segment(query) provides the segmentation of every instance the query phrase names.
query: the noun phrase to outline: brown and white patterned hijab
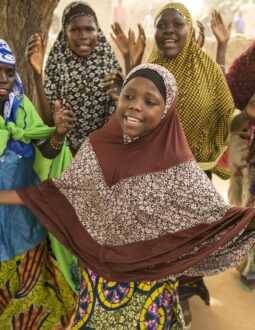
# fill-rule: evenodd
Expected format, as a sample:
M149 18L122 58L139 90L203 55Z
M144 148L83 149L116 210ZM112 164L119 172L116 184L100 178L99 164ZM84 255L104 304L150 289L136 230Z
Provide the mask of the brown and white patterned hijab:
M132 143L126 143L121 127L114 114L107 124L103 127L90 135L90 141L97 156L105 178L107 185L111 186L124 178L137 175L158 171L169 168L185 161L192 160L193 156L188 145L177 113L175 109L178 95L176 81L173 75L167 69L155 64L142 64L133 69L127 77L126 80L133 74L141 70L148 69L157 73L163 80L166 92L166 96L165 109L160 123L153 131L146 135L130 141Z

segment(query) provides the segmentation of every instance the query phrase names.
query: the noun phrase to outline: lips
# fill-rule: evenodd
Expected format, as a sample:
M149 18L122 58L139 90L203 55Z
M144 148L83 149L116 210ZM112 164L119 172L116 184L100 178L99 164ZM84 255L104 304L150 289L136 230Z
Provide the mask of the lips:
M132 116L124 116L125 123L130 126L139 126L144 122L140 119L136 118Z
M1 88L0 86L0 95L3 96L7 95L9 91L9 90L5 88Z
M177 41L173 39L168 38L170 39L167 39L163 40L163 44L164 48L173 48L175 45Z
M82 50L87 50L91 48L90 44L81 44L77 46L79 47L78 48Z

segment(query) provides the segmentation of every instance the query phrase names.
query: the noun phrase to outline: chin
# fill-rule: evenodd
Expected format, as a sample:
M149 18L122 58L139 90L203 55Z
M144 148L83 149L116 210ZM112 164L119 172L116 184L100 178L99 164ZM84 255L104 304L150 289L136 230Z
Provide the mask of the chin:
M123 131L124 134L128 136L133 138L139 136L140 136L140 134L128 131Z
M166 57L172 59L170 58L175 58L180 54L177 52L163 52L163 55Z

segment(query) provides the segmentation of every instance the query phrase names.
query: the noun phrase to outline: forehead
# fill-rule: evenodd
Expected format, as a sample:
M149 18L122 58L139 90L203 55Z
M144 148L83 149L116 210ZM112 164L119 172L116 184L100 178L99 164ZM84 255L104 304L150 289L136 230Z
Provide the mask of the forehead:
M176 10L172 8L171 8L163 11L159 16L157 20L157 21L162 20L169 22L175 19L179 19L185 22L186 24L186 22L183 16Z
M74 17L68 25L69 29L70 27L79 26L91 26L96 27L96 23L94 19L92 17L83 15L83 16Z
M15 71L15 68L13 66L6 64L4 64L0 63L0 70L11 71Z
M161 94L156 85L149 79L142 77L136 77L132 79L124 86L124 89L131 89L135 90L139 92L145 92L157 94L159 93L161 96Z

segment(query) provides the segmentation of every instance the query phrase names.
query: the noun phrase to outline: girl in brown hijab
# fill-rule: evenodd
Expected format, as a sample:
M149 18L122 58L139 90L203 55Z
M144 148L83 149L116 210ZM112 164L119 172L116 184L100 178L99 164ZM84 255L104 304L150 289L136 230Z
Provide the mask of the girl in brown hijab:
M79 258L83 272L79 304L72 329L88 328L107 329L184 329L177 294L178 280L182 275L197 276L211 275L237 265L242 258L255 242L255 234L251 231L252 221L255 216L255 210L228 206L214 188L205 174L197 165L187 143L176 111L177 93L176 81L170 71L156 64L146 64L137 67L128 75L121 93L116 112L104 127L92 133L84 142L72 164L64 173L60 179L48 180L41 184L17 191L0 191L0 204L26 204L50 231Z

